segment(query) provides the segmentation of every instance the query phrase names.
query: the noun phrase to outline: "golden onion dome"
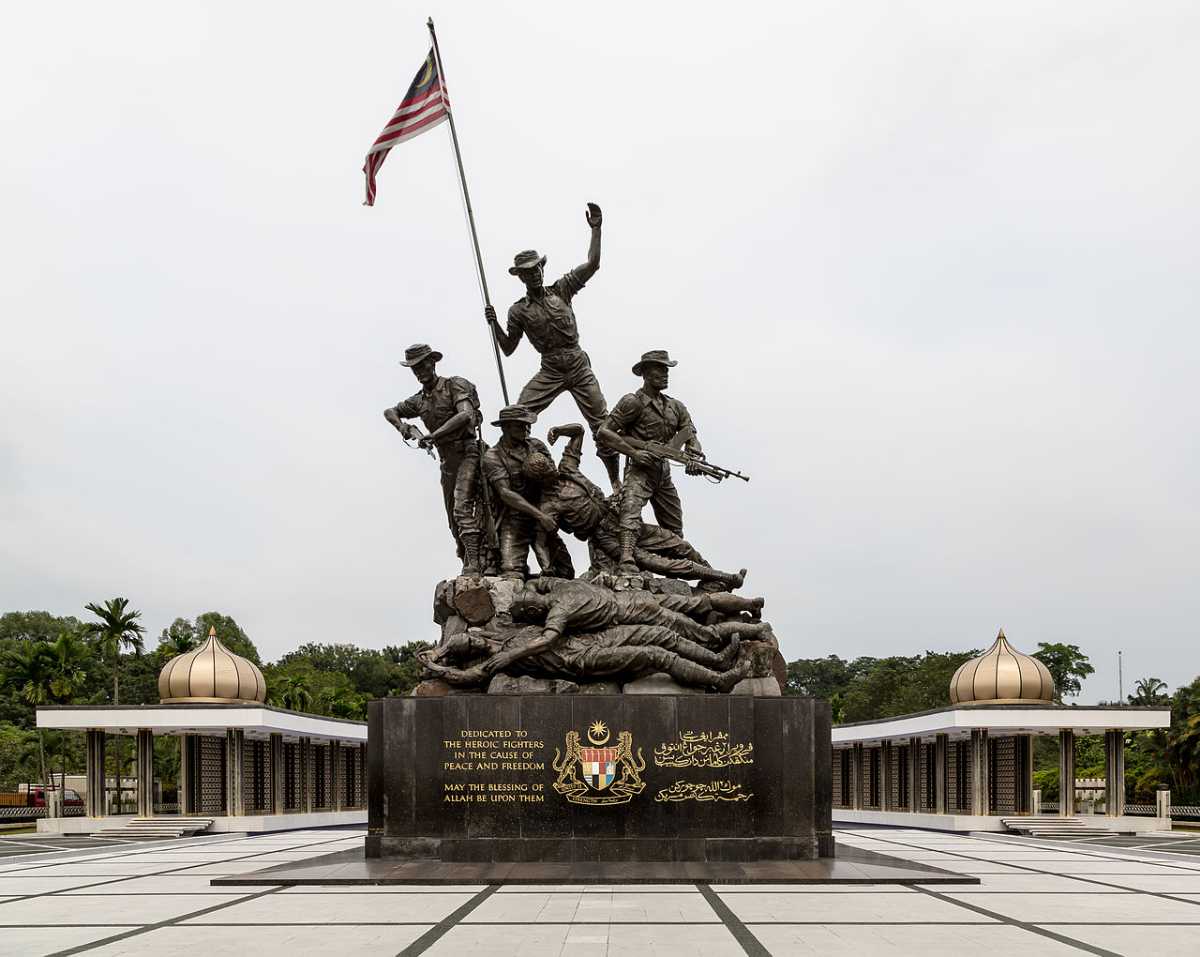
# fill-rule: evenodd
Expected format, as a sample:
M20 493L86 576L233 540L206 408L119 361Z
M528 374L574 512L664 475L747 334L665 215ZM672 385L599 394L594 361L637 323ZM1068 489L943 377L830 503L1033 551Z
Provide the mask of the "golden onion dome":
M992 646L982 655L967 661L957 669L950 682L950 704L987 703L1020 704L1039 704L1053 702L1054 684L1049 671L1040 660L1014 650L1001 630Z
M215 627L210 627L208 639L200 648L173 657L161 670L158 681L160 703L228 703L251 704L265 703L266 697L266 685L261 670L250 661L229 651L217 638Z

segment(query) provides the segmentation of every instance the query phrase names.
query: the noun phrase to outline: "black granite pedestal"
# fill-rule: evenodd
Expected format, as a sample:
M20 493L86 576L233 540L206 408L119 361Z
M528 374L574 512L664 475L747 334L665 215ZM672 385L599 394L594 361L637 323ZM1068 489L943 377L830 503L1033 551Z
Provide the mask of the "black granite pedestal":
M456 695L439 698L392 698L370 702L367 857L450 863L555 863L707 862L726 863L801 861L832 857L830 708L825 700L717 695L673 696L641 695Z

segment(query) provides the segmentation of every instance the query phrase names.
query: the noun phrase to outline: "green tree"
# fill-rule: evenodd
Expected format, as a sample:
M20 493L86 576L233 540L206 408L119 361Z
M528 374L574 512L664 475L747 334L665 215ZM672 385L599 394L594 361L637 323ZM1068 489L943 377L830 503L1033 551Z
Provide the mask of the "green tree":
M112 704L119 705L119 683L120 657L122 650L129 649L139 656L145 648L142 637L146 629L138 622L142 612L128 609L129 601L122 596L105 601L103 606L96 603L89 603L84 607L100 620L89 622L85 627L103 656L107 657L113 665L113 687Z
M1055 701L1061 703L1064 697L1073 697L1078 695L1082 688L1082 681L1094 672L1094 667L1090 665L1088 657L1077 645L1060 643L1050 643L1040 642L1033 656L1039 659L1051 674L1055 684Z
M1131 705L1144 706L1155 706L1170 703L1170 697L1166 692L1168 687L1166 683L1157 677L1146 677L1138 680L1133 693L1128 696L1128 701Z
M290 710L304 712L311 708L313 697L308 679L303 673L284 676L271 691L272 699L282 707Z
M49 644L43 641L25 641L5 652L3 666L7 681L16 691L21 700L34 709L49 702L52 696L51 685L53 678L53 656ZM47 783L44 735L42 729L37 728L40 783Z
M185 618L176 618L172 624L162 630L158 640L158 649L165 657L171 657L191 651L198 644L199 638L194 625Z
M84 641L71 632L64 630L50 647L50 672L49 689L53 702L62 704L70 703L78 692L84 687L88 677L88 670L91 660L91 651ZM59 736L59 754L63 788L67 771L67 756L68 736L65 732Z
M947 707L950 678L961 664L980 653L977 649L963 652L931 652L911 657L890 657L874 661L870 668L852 681L843 696L843 721L871 720Z
M878 661L874 658L860 657L849 663L835 654L824 658L795 660L787 665L786 694L822 698L832 700L835 695L843 696L854 679L870 671Z
M0 615L0 644L6 640L25 641L53 641L63 630L78 633L82 630L82 625L76 618L69 616L63 617L55 616L45 611L30 611L28 612L10 612Z
M215 630L218 640L231 651L251 661L261 667L262 663L259 653L254 643L247 634L232 617L212 610L197 616L195 620L195 634L198 642L206 639L211 629Z

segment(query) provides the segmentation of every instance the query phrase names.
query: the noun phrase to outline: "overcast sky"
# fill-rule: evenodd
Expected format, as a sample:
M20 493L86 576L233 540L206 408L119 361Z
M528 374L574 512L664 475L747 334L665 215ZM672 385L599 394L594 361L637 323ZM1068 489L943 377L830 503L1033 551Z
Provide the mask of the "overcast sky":
M1022 651L1042 641L1079 643L1098 668L1080 700L1115 699L1117 649L1124 649L1126 691L1146 674L1183 684L1200 672L1198 307L1200 10L1192 2L659 4L219 2L187 5L121 1L11 6L1 62L0 245L0 607L80 615L84 602L127 594L154 635L174 618L216 609L234 616L270 659L305 641L348 641L373 647L431 636L431 587L456 569L432 461L404 446L379 413L417 388L398 360L409 343L426 340L446 354L441 372L471 378L490 413L501 405L445 125L393 150L380 175L377 206L362 207L362 159L428 50L425 15L436 16L492 293L502 312L522 291L506 270L514 251L537 246L555 276L586 258L585 201L605 209L603 268L575 302L583 341L611 404L638 384L628 368L644 349L668 348L679 361L670 390L689 405L710 458L754 477L716 487L679 474L688 536L716 566L751 568L745 594L763 594L787 657L909 654L987 646L1000 626ZM505 365L514 393L537 366L527 341ZM580 419L562 396L537 427Z

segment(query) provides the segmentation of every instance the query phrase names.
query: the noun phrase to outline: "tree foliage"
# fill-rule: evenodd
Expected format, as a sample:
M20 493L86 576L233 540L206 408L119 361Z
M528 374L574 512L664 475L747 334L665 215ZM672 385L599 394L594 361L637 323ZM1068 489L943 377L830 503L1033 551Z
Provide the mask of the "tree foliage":
M1061 703L1064 697L1076 697L1082 689L1082 681L1094 672L1094 667L1090 665L1088 657L1077 645L1069 644L1040 642L1033 656L1039 659L1051 674L1055 684L1055 701Z

